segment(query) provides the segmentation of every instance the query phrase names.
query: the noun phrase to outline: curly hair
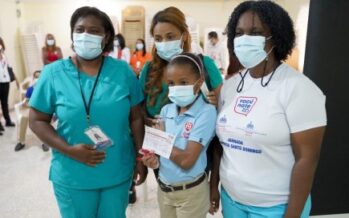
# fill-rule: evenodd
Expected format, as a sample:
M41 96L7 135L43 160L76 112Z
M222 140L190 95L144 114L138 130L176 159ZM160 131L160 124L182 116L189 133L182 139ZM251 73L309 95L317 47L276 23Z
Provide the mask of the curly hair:
M273 43L275 47L274 50L274 55L277 61L283 61L287 59L288 55L290 55L295 44L295 33L292 20L287 12L281 7L275 3L271 1L267 0L261 0L259 1L247 1L242 3L235 8L231 15L226 28L227 33L228 37L228 48L231 53L234 53L234 42L236 27L241 16L243 14L248 11L251 11L257 14L263 24L269 28L271 33Z
M154 37L154 30L155 26L159 23L169 23L173 25L180 30L181 34L185 33L187 36L187 40L184 41L183 50L185 52L189 52L191 48L191 40L188 25L187 27L185 16L182 11L175 7L169 7L155 14L152 20L150 30L150 34ZM168 62L162 59L157 55L157 51L155 46L153 46L152 51L152 55L153 59L150 65L150 67L146 85L145 86L145 91L149 98L149 102L146 103L151 106L155 105L156 98L162 91L162 79L165 67L167 66ZM162 100L167 103L167 98Z

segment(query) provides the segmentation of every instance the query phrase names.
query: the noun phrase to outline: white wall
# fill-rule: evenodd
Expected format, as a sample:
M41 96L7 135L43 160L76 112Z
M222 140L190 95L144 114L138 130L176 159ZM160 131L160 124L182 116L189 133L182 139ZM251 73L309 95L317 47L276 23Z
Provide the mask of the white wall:
M106 12L109 16L117 17L121 24L121 11L126 7L130 5L142 5L145 9L146 15L146 19L151 19L156 12L170 6L176 6L186 14L194 18L198 23L200 27L200 37L203 42L203 30L208 27L218 27L224 29L226 25L231 13L241 0L176 0L82 0L22 0L16 5L15 0L0 0L0 35L4 37L8 48L7 53L21 79L23 76L23 67L18 39L19 32L24 33L40 32L43 40L46 33L51 33L55 35L58 46L62 47L63 55L66 57L72 54L71 46L69 20L75 9L84 5L88 5L95 6ZM300 38L297 42L300 48L300 63L303 64L305 46L307 15L307 11L301 10L302 7L306 9L309 4L309 0L276 0L276 2L285 8L290 14L296 25L299 30L297 34ZM16 9L20 9L21 15L18 19L16 13ZM301 19L297 19L301 13Z
M150 0L146 1L130 0L81 0L72 1L66 0L55 1L33 0L26 0L20 4L22 13L20 20L21 32L30 32L35 25L37 30L41 31L43 35L49 32L55 34L58 45L62 47L64 56L68 56L72 53L70 47L71 45L69 23L70 17L74 10L79 7L85 5L95 6L106 12L108 15L116 17L121 21L121 10L130 5L142 5L145 9L147 18L150 19L158 11L170 6L176 6L186 14L196 19L200 26L200 37L203 41L203 30L208 27L216 27L225 28L226 24L233 9L242 1L240 0L203 1L193 0L179 1L161 0ZM276 2L286 8L296 23L297 17L301 6L309 2L309 0L277 0Z

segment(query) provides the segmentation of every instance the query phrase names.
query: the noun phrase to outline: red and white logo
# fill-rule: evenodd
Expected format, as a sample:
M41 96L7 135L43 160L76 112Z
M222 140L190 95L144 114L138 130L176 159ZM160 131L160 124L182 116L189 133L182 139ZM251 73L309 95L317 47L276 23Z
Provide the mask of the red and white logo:
M193 127L193 123L191 122L186 122L184 126L183 137L188 139L190 134L190 131Z
M189 122L186 122L185 125L185 131L189 132L192 128L193 127L193 123Z
M257 101L257 98L255 97L251 97L239 96L237 100L235 105L234 110L236 113L241 114L246 116L250 113Z

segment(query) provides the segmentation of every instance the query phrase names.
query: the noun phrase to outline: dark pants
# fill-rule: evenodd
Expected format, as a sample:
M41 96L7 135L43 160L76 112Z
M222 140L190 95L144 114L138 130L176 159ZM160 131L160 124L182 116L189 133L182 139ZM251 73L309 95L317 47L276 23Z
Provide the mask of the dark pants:
M4 118L6 122L7 123L11 123L11 119L9 115L8 102L9 93L10 83L8 82L6 83L0 83L0 98L2 111Z

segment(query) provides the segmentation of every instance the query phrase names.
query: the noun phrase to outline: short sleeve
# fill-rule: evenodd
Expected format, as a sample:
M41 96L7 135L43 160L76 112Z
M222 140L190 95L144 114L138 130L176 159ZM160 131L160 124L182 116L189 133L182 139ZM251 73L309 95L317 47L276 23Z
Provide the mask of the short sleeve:
M143 67L140 73L139 81L141 88L143 91L144 93L145 91L145 87L146 79L148 74L150 63L151 62L146 62Z
M27 89L25 94L25 98L30 99L33 92L33 86L29 86L31 87L27 87L29 88Z
M301 74L301 79L297 80L295 85L288 99L285 110L286 116L291 132L293 133L305 130L322 126L326 126L327 120L326 116L325 101L325 97L319 88L309 79Z
M38 81L37 82L35 86L35 91L33 91L32 95L29 102L29 105L33 108L41 112L48 114L53 114L55 110L55 102L56 98L53 79L51 69L51 65L47 65L43 70Z
M215 126L217 117L217 113L215 108L211 105L207 105L203 111L197 116L196 116L194 125L190 133L189 139L187 140L194 141L203 145L203 146L207 146L213 137L215 133Z
M130 98L131 106L134 106L138 104L143 101L144 96L143 95L140 84L134 73L132 71L130 67L131 66L127 66L128 74L128 80L127 80L129 87L130 94Z
M211 58L207 56L203 56L203 63L206 70L209 76L211 85L213 89L215 89L220 85L223 83L223 78L222 78L220 70L219 70L214 62Z

